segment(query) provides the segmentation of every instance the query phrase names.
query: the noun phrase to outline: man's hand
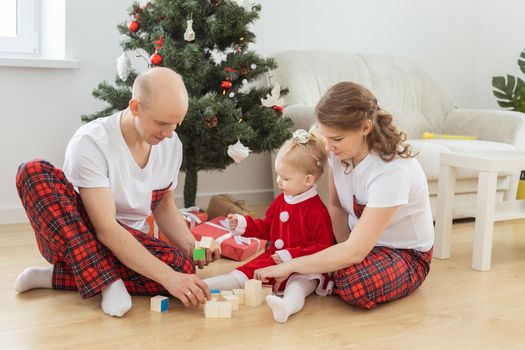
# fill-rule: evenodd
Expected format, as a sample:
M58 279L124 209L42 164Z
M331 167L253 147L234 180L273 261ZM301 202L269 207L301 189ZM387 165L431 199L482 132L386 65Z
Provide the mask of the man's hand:
M197 306L206 302L206 300L211 300L211 295L208 287L196 274L186 274L174 271L162 285L168 290L168 292L181 301L186 307Z
M219 248L214 249L214 250L206 248L205 255L205 260L201 260L197 261L197 265L199 269L203 269L204 267L217 260L220 258L221 253Z
M236 214L228 214L227 218L229 222L230 228L230 230L235 230L238 224L238 220Z

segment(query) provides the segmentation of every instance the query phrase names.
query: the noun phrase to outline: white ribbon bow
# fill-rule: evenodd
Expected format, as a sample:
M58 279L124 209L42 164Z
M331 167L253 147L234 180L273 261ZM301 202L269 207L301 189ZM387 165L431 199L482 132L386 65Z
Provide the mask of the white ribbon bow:
M251 245L252 240L255 240L257 244L257 248L256 250L257 252L260 248L260 240L256 238L250 238L234 235L233 234L231 230L229 230L229 227L221 226L214 223L208 222L204 223L213 227L218 228L222 230L229 232L221 236L216 239L215 240L219 246L220 248L224 241L232 237L233 237L237 245ZM225 225L222 221L221 224Z
M181 208L180 211L181 214L186 221L190 223L190 229L195 227L197 223L198 224L202 223L201 219L195 214L192 212L200 212L200 208L196 206L191 206L193 207L185 208Z

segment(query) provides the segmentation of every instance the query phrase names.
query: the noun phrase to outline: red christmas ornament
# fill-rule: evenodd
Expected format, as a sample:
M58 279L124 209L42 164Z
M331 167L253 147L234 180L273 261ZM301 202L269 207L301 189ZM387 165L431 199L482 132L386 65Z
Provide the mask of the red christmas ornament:
M221 82L220 87L224 90L230 89L232 87L232 83L229 81L225 80Z
M136 32L140 29L140 25L137 21L133 20L128 25L128 29L132 32Z
M150 62L154 65L160 65L162 63L163 59L163 58L156 50L155 52L150 58Z
M278 113L282 113L283 107L278 105L274 105L273 104L272 109Z

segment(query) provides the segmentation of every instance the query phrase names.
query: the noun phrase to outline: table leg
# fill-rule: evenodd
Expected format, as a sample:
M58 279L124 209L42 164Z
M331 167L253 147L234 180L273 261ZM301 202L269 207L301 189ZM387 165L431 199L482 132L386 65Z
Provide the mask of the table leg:
M497 173L480 171L479 177L476 212L475 231L472 265L473 270L486 271L490 269L491 263L491 257L495 212L495 205L497 178Z
M456 176L456 172L455 168L447 165L440 165L437 200L437 211L435 225L435 234L434 249L433 253L434 257L441 259L447 259L450 255L450 236L452 228L452 218L454 203L454 199Z

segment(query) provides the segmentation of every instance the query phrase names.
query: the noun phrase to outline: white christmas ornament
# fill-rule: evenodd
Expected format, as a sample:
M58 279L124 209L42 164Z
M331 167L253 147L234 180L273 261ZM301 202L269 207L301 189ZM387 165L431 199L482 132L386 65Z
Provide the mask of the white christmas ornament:
M209 52L212 59L215 64L215 65L219 65L224 61L226 61L227 57L227 53L221 51L215 46L213 50L205 49L205 52Z
M227 153L237 164L239 163L248 156L251 151L248 147L245 147L239 140L233 145L228 146L228 150Z
M238 93L247 94L252 88L249 83L247 79L244 79L243 78L241 87L238 89Z
M270 94L267 94L267 96L265 99L261 98L261 104L266 107L272 107L275 105L279 106L283 106L284 102L284 99L280 98L280 87L279 83L276 83Z
M131 70L131 62L125 52L123 52L117 59L117 73L120 79L124 81L127 80Z
M289 219L289 213L287 211L283 211L282 213L281 211L279 218L280 216L280 220L284 223L288 221Z
M282 239L279 239L275 241L274 245L277 250L279 250L283 248L284 247L284 243Z
M184 40L189 41L193 41L195 38L195 33L193 30L192 26L193 20L187 20L187 26L186 30L184 34Z

